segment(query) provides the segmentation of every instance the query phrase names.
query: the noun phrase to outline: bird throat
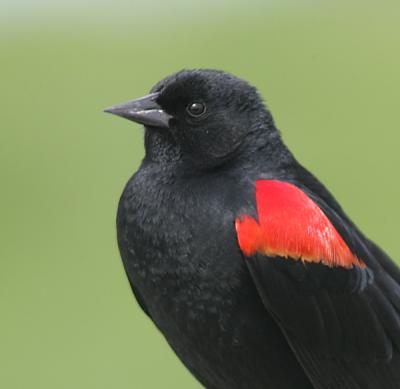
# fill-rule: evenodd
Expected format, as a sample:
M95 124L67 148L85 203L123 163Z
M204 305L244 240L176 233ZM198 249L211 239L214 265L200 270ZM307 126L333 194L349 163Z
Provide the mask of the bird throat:
M169 131L164 129L152 128L145 128L145 142L146 160L154 162L162 163L175 162L181 160L182 154L180 148L176 143L173 137Z

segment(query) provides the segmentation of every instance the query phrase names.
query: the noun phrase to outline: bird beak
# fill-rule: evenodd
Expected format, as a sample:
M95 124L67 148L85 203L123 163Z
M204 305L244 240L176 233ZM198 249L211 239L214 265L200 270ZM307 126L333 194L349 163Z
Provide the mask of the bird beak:
M165 112L156 101L156 100L160 93L151 93L151 94L135 100L113 106L105 109L104 112L110 113L130 120L143 125L148 126L162 128L169 128L169 120L172 116Z

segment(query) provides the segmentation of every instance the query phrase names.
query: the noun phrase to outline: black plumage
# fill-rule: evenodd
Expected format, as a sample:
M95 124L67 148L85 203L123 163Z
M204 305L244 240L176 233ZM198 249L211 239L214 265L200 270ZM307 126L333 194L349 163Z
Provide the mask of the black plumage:
M357 229L327 190L315 177L299 164L284 144L270 114L255 89L243 81L227 73L213 70L193 70L179 72L158 83L146 98L110 108L110 112L144 124L146 155L139 169L129 181L121 197L117 219L118 241L122 259L133 291L140 305L153 321L189 370L209 389L382 389L400 389L400 271L391 259ZM235 219L243 213L257 217L254 191L256 180L276 180L288 182L300 189L319 206L354 254L365 263L366 267L341 268L277 257L268 257L260 253L245 258L239 247L235 229Z

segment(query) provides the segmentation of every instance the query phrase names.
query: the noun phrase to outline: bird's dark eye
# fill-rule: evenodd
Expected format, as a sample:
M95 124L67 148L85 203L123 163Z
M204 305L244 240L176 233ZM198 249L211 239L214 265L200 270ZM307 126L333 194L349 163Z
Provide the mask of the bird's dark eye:
M206 107L204 103L196 102L189 104L187 108L187 112L193 117L199 117L205 113L206 111Z

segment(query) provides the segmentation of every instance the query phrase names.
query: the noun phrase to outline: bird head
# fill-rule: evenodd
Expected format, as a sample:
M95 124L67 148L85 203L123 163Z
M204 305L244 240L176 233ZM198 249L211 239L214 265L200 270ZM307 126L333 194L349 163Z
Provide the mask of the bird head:
M244 81L226 72L213 70L183 70L162 80L155 85L147 96L108 108L105 111L144 125L146 132L146 157L164 162L180 160L205 168L219 165L239 154L250 137L255 134L258 139L266 138L269 133L277 133L270 115L256 89Z

